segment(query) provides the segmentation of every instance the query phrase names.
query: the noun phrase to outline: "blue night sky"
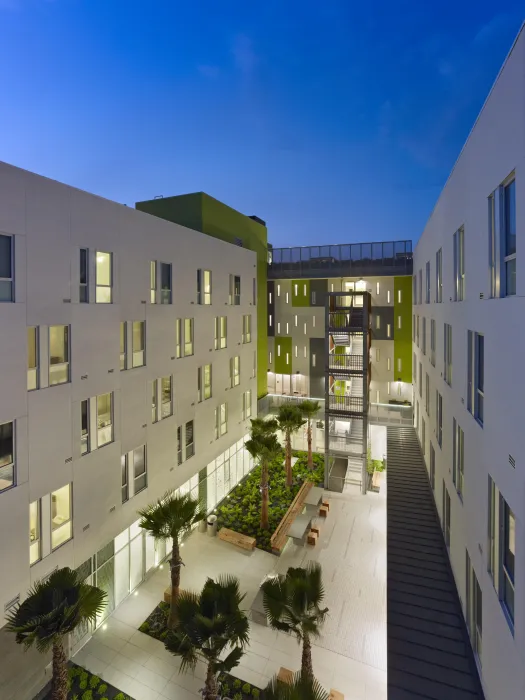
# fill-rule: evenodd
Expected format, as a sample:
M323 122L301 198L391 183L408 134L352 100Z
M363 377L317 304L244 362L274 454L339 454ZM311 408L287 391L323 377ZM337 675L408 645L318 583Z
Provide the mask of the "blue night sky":
M523 18L524 2L509 0L500 6L487 0L378 0L368 3L345 0L178 0L0 0L0 159L131 206L139 199L203 190L247 214L256 214L267 221L274 246L406 238L417 239L477 114L518 31Z

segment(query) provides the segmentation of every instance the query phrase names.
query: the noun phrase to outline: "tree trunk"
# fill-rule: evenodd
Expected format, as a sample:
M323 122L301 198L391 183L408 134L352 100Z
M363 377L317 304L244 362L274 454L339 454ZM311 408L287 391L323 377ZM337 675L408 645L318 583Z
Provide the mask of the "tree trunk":
M311 680L314 680L313 669L311 651L311 645L309 637L307 634L303 634L303 642L302 651L301 668L302 676Z
M314 468L313 458L312 451L312 430L311 421L308 417L307 437L308 449L308 468L312 471Z
M260 525L261 529L268 529L269 525L269 508L268 465L265 460L261 465L261 512Z
M51 700L67 700L68 686L68 680L67 659L63 644L63 637L59 636L53 643L52 652L52 681Z
M285 461L286 481L286 485L290 488L293 484L292 466L291 463L292 456L291 437L291 433L288 431L286 431L285 436Z
M170 561L171 585L171 591L170 612L168 620L168 627L171 629L176 625L176 604L178 599L180 586L180 570L182 563L178 541L178 535L172 539L173 541L172 557Z
M216 700L217 697L218 699L217 681L215 673L212 670L212 666L209 662L206 675L205 684L205 695L204 700Z

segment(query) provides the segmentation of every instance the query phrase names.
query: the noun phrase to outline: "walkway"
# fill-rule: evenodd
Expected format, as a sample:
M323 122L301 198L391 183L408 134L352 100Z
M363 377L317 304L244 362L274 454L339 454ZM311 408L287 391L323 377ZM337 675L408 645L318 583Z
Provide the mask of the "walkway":
M479 700L483 697L441 529L423 459L414 428L388 427L387 434L388 476L387 520L388 700Z
M322 563L326 605L331 609L321 637L314 642L313 653L314 672L326 689L335 688L343 692L346 700L386 700L386 572L385 495L371 493L364 497L355 489L341 494L330 494L331 509L327 520L321 522L321 537L316 547L298 548L289 544L280 558L258 550L248 554L217 539L195 531L186 542L183 551L185 566L182 573L182 587L199 590L207 577L231 572L240 578L242 590L246 592L245 607L249 609L263 577L271 571L285 572L288 567L302 565L312 558ZM195 676L178 674L179 661L165 650L163 644L135 630L161 599L168 582L168 567L159 570L114 612L104 629L100 629L74 659L137 700L194 700L203 684L204 669L199 667ZM243 680L263 687L281 666L299 670L300 649L295 639L251 622L249 648L235 672Z

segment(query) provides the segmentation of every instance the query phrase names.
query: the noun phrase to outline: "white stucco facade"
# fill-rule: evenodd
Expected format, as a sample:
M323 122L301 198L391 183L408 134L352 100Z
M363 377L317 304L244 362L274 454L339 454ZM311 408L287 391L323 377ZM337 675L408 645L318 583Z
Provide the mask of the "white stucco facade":
M520 315L524 313L525 279L521 258L525 240L525 35L521 32L478 118L428 222L414 253L414 273L417 296L414 300L415 328L420 327L419 342L414 342L414 415L429 471L438 511L446 529L446 492L450 498L450 559L461 601L474 639L477 616L481 621L481 644L473 643L479 656L481 679L488 700L521 700L525 695L525 482L523 406L525 330ZM469 598L472 603L472 570L479 583L481 617L467 610ZM454 234L464 228L464 266L454 260ZM451 380L445 359L445 325L452 328ZM439 302L436 254L442 249L442 298ZM506 230L511 233L515 216L516 254L511 253L512 241L506 249ZM489 508L489 477L495 485L495 513L493 518ZM515 294L510 280L505 293L505 267L508 263L510 278L515 264ZM431 364L431 321L435 322L435 365ZM430 301L426 302L426 265L430 262ZM463 434L463 482L459 474L461 434L458 425ZM422 318L426 319L426 350L423 354ZM438 415L437 391L442 396L441 427ZM494 251L491 255L491 230L494 234ZM435 452L435 468L430 452ZM491 260L495 267L491 278Z

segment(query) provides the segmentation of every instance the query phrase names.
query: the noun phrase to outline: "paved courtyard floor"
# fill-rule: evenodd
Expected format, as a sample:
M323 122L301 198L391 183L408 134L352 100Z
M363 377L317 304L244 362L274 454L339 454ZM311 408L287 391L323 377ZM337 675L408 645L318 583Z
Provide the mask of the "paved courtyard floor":
M185 566L182 571L182 588L200 590L207 577L228 573L239 577L242 590L246 593L245 608L249 610L263 577L272 571L285 572L289 566L302 565L312 559L322 564L326 604L329 608L329 616L320 638L313 642L313 663L315 676L327 689L334 688L343 693L346 700L387 700L386 661L386 497L384 484L381 494L370 493L363 498L355 487L347 487L344 493L330 493L330 510L327 520L319 519L321 534L317 546L301 548L289 544L280 558L258 550L249 553L202 533L194 532L185 543L182 553ZM75 661L137 700L196 700L198 690L203 687L204 667L198 666L195 675L179 673L179 660L164 649L164 644L136 630L161 599L169 581L168 565L163 565L118 608L75 657ZM281 666L298 671L300 664L300 647L294 638L252 622L250 626L250 645L234 675L263 688Z

